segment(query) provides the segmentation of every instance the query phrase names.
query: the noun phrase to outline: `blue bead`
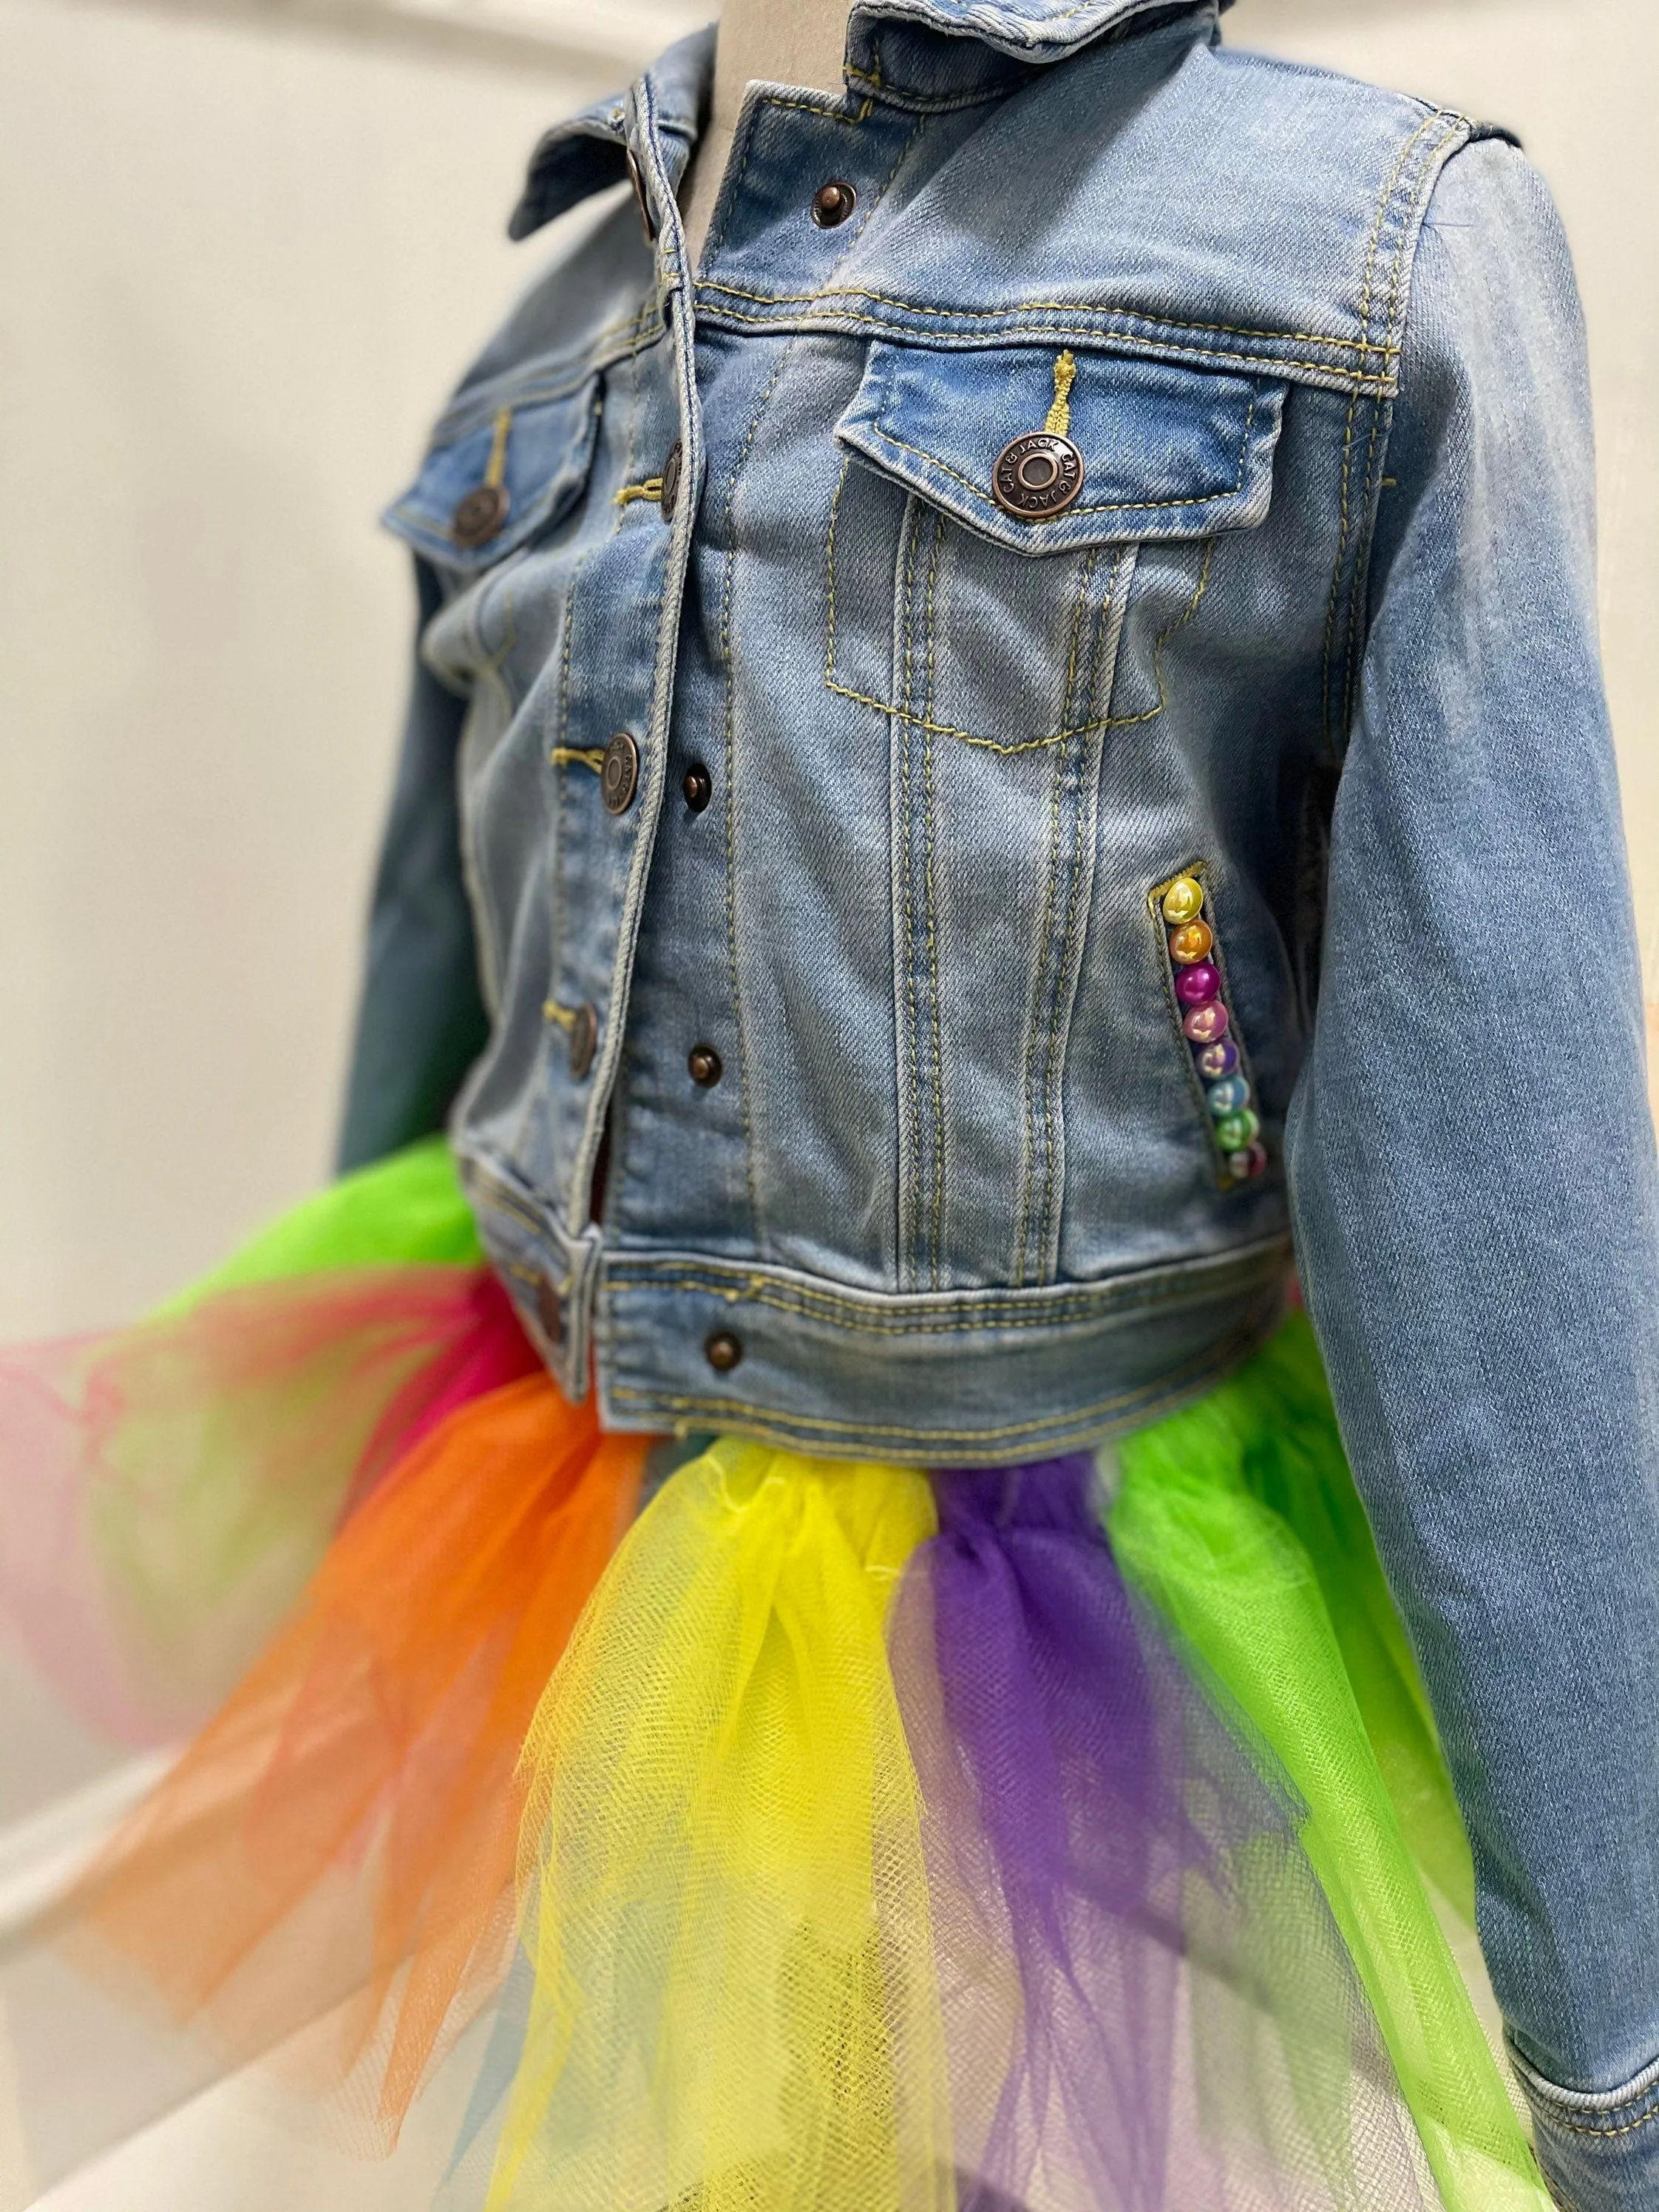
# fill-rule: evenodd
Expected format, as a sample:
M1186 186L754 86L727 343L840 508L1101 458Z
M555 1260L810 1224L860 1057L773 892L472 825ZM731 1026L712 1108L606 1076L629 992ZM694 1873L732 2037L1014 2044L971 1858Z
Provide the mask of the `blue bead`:
M1240 1074L1212 1084L1207 1091L1207 1102L1210 1112L1218 1120L1234 1113L1249 1103L1249 1088L1248 1081Z

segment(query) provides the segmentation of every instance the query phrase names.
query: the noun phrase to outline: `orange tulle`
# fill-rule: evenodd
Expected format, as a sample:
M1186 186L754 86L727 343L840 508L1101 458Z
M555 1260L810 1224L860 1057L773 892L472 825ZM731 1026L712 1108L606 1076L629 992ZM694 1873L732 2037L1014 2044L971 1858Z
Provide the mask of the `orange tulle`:
M572 1408L544 1375L498 1389L454 1412L410 1452L337 1535L295 1618L219 1715L104 1851L67 1903L68 1933L76 1963L159 1999L175 2024L208 2036L228 2064L287 2045L382 2147L391 2146L414 2095L505 1972L513 1942L513 1872L522 1800L514 1770L534 1711L583 1605L635 1511L647 1439L600 1435L592 1407Z

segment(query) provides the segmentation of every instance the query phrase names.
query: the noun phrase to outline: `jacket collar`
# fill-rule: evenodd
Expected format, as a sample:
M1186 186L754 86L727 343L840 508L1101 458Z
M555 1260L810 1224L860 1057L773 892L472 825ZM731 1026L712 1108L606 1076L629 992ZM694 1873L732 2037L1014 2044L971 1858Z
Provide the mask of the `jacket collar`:
M1232 0L854 0L849 17L846 70L848 85L908 106L933 108L957 105L1010 89L1034 69L1059 62L1140 17L1217 13Z
M854 0L850 15L844 69L848 96L926 111L964 106L1011 91L1033 73L1148 16L1214 15L1232 0ZM630 134L653 125L672 181L683 173L707 115L713 87L716 27L711 24L671 46L628 94L612 94L549 130L533 151L522 197L509 222L509 234L518 240L626 175Z

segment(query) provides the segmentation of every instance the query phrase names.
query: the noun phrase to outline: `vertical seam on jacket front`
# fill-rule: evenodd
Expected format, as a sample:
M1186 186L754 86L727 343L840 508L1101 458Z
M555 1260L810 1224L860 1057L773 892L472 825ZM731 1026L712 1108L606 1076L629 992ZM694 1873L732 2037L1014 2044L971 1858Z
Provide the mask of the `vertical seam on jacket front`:
M1088 728L1101 682L1103 650L1123 551L1117 548L1095 617L1079 732L1075 741L1073 853L1066 918L1051 994L1051 1018L1046 1080L1047 1154L1043 1208L1040 1224L1039 1279L1045 1283L1054 1279L1058 1267L1058 1226L1064 1188L1066 1136L1064 1083L1066 1039L1075 987L1067 985L1074 969L1080 974L1081 946L1079 941L1085 901L1085 884L1093 881L1085 832L1091 819L1086 772L1091 756L1105 746L1104 731Z
M896 1254L900 1286L907 1291L915 1286L915 1239L920 1176L920 1106L916 1053L917 1012L914 953L915 933L912 822L912 722L907 714L890 718L890 749L897 770L891 833L898 842L898 898L902 905L902 933L895 928L895 957L899 965L895 1006L901 1127L896 1201ZM914 495L905 501L899 567L895 580L894 679L902 701L908 707L914 647L912 599L916 547L924 509Z
M738 480L747 461L761 423L794 344L787 338L760 397L725 487L722 511L725 541L720 619L720 651L725 694L726 915L734 1040L738 1051L745 1186L750 1208L750 1238L757 1252L764 1249L756 1174L749 1062L738 955L736 901L736 842L735 691L731 647L731 623L736 559L735 501Z
M826 586L827 598L826 648L824 679L826 688L835 690L836 610L836 544L842 498L853 459L851 452L845 452L831 501L825 544Z
M933 1162L930 1242L932 1287L939 1287L942 1260L945 1194L945 1119L939 970L935 865L934 733L929 727L924 732L923 820L925 907L929 981L929 1006L934 1154ZM934 696L935 671L935 592L945 528L942 519L934 514L927 588L925 620L927 638L925 714L931 723Z
M555 711L546 718L556 725L545 763L552 768L552 861L550 886L550 906L548 951L549 996L553 996L563 959L566 938L566 795L568 760L559 757L567 751L569 671L576 583L585 565L602 544L617 535L622 511L615 508L610 538L592 540L574 564L561 612L561 632ZM637 437L640 372L637 353L626 360L631 380L630 400L624 415L623 478L630 479ZM581 505L586 505L599 470L599 429L596 427L590 453L587 478L579 496ZM547 1079L537 1106L553 1093L547 1062L552 1042L544 1021L540 1060ZM514 1157L522 1156L524 1130L529 1120L529 1106L514 1139ZM574 1211L574 1190L564 1194L568 1219Z
M1042 916L1034 972L1025 1061L1021 1089L1025 1127L1025 1158L1014 1277L1015 1286L1025 1285L1031 1237L1031 1213L1037 1179L1038 1105L1041 1102L1044 1222L1051 1170L1053 1135L1049 1058L1053 1040L1052 1024L1043 1037L1044 1012L1048 1000L1048 951L1052 936L1059 865L1060 799L1065 760L1064 745L1054 749L1050 789L1048 860ZM1080 636L1099 549L1091 549L1085 557L1073 615L1061 716L1062 724L1069 726L1073 718Z

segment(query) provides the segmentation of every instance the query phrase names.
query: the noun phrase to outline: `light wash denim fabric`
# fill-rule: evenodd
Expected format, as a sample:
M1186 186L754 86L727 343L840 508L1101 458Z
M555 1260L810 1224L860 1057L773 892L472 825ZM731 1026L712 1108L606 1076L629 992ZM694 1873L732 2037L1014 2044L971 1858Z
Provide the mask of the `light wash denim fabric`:
M621 1428L746 1430L811 1450L946 1464L1020 1459L1097 1438L1203 1389L1273 1327L1293 1243L1358 1480L1426 1674L1476 1851L1482 1940L1539 2112L1545 2160L1580 2212L1659 2203L1647 2121L1659 2034L1659 1232L1638 978L1595 636L1587 378L1570 262L1547 193L1514 144L1450 112L1221 46L1214 11L1100 0L869 0L852 17L843 99L772 87L751 94L695 282L674 200L708 94L708 36L544 140L513 227L519 236L593 198L444 413L415 484L390 512L423 578L421 665L380 884L343 1157L369 1158L445 1113L490 1250L560 1381ZM1268 1154L1264 1175L1234 1176L1183 1032L1155 890L1196 867ZM1035 522L995 502L996 457L1065 395L1085 480L1065 513ZM482 545L457 538L457 502L493 485L506 520ZM633 737L638 788L620 812L604 803L605 748ZM839 178L857 191L846 221L814 222L814 192Z

